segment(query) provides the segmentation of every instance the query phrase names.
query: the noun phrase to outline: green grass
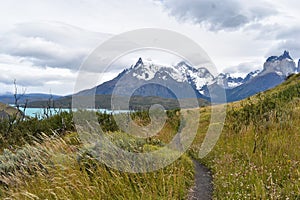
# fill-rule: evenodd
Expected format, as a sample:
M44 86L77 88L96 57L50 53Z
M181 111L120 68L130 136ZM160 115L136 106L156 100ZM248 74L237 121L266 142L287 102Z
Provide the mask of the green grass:
M109 168L90 155L90 150L83 147L76 132L67 132L59 135L53 134L41 134L38 141L34 140L13 150L4 149L0 158L0 195L1 199L185 199L189 188L193 185L194 170L192 160L186 155L181 156L178 160L163 169L154 172L146 173L127 173ZM157 139L136 139L132 136L118 131L106 133L116 145L130 152L148 152L160 148L164 143ZM105 125L107 129L111 123L112 129L116 126L108 120L104 120L110 123ZM46 121L40 123L50 124L55 123L51 120L45 119ZM142 114L139 119L142 124L141 118L147 121L147 117Z
M206 158L201 160L213 171L214 195L214 199L300 199L300 102L300 75L295 75L286 82L274 89L228 106L227 118L223 132L217 144L213 150ZM197 152L204 136L205 131L200 130L190 152L192 156L197 156ZM205 114L200 121L200 126L205 127L208 123L210 113L202 109Z
M186 199L189 188L193 185L194 171L191 157L197 158L199 149L207 131L211 115L211 107L204 107L193 111L200 112L199 128L195 139L188 152L189 156L185 155L167 167L151 173L125 173L109 168L91 156L90 148L83 148L80 139L74 129L71 116L66 113L42 120L29 119L10 130L8 137L1 135L0 141L2 142L0 160L0 198L5 199ZM294 75L281 85L273 89L242 101L229 104L227 108L227 117L223 131L214 149L201 161L212 170L214 187L214 199L300 199L300 75ZM167 122L162 129L156 136L146 139L137 138L121 132L116 125L111 115L99 114L98 119L102 128L107 131L106 135L118 146L128 151L139 153L152 151L160 148L171 141L180 126L180 110L167 112ZM144 126L149 124L149 115L145 112L139 112L132 116L137 123ZM0 132L5 131L5 121L0 127ZM11 150L4 149L13 146Z

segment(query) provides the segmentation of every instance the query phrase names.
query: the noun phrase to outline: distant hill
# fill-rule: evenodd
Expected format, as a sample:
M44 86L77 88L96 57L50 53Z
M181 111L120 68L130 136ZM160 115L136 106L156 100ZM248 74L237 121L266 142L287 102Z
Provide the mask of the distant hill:
M75 94L81 98L86 98L96 95L96 107L106 108L110 108L110 100L112 95L123 97L127 96L132 97L130 108L145 107L149 107L151 103L156 103L164 105L167 109L178 107L177 99L183 99L198 98L199 106L207 105L211 98L218 99L220 89L225 91L227 102L238 101L272 88L283 82L289 75L300 72L300 65L297 66L287 50L281 55L267 58L262 70L255 70L243 78L234 78L228 73L224 74L222 73L215 77L204 66L199 68L193 67L183 61L175 65L162 65L154 63L150 60L145 61L141 58L134 64L130 67L124 70L111 80L103 83L92 88L81 91ZM30 107L40 107L46 105L50 95L42 94L30 94L28 97L24 96L23 101L28 98ZM60 97L58 96L52 96L57 107L71 107L72 101L71 96ZM0 101L5 102L13 102L13 97L0 97ZM224 102L223 97L219 98ZM113 93L118 90L118 93Z
M59 98L63 96L61 96L48 94L38 93L32 93L30 94L26 94L22 95L18 103L20 104L24 104L28 99L28 102L41 101L46 101L50 99L48 98L52 98L54 100ZM15 98L13 94L2 94L4 95L0 95L0 102L7 104L14 104L15 102ZM20 97L20 95L17 96Z
M190 105L190 100L192 100L187 98L180 101L183 105L180 106L178 100L173 98L165 98L154 96L149 96L145 97L141 96L132 96L130 99L129 105L129 109L134 110L142 110L150 108L151 105L158 104L163 105L165 109L174 109L182 107L189 107ZM80 99L96 98L95 99L95 108L113 109L111 107L111 95L97 95L93 97L87 95L85 96L81 96ZM71 108L72 106L72 96L67 96L54 100L51 105L52 107L61 108ZM48 102L46 101L33 101L35 102L30 102L28 103L28 107L36 107L38 108L47 106ZM198 101L198 105L201 106L205 106L210 104L209 101L199 98ZM118 110L123 109L128 109L126 108L114 108ZM122 97L119 98L122 100Z

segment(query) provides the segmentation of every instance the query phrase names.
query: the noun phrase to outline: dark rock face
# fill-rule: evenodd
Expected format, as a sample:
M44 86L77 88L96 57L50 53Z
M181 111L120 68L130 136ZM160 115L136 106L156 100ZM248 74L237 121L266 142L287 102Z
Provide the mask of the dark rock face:
M264 68L260 75L263 75L269 73L277 73L278 75L287 77L289 75L296 72L297 70L295 62L293 60L289 54L289 52L288 51L284 51L284 53L280 56L272 56L268 58L264 64Z
M285 50L283 54L279 56L272 56L267 59L266 62L283 61L281 60L288 59L293 60L289 54L289 52Z

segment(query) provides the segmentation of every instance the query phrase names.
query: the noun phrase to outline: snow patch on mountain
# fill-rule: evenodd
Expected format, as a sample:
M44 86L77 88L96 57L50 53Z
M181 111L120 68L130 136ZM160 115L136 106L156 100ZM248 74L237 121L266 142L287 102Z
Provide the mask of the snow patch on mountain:
M140 57L139 59L135 66L131 69L133 72L133 76L139 79L140 80L144 80L148 81L154 79L157 75L157 77L162 79L165 80L167 79L167 75L171 77L178 82L182 82L187 81L186 77L184 76L180 70L178 70L171 66L165 66L157 64L152 63L151 61L143 62L143 61Z
M233 82L228 82L227 84L227 88L234 88L239 86L243 84L242 82L237 82L231 81Z
M167 80L169 77L178 82L187 82L193 85L199 91L203 86L211 83L214 78L210 72L205 68L201 68L197 69L190 66L187 63L183 62L178 63L177 65L170 66L156 64L150 61L144 62L140 57L138 61L129 71L133 71L133 76L138 79L147 81L151 80L155 78L159 78L165 80Z
M174 67L180 70L182 74L182 75L187 77L187 81L191 84L194 85L197 90L199 90L205 85L206 85L210 84L213 80L214 78L212 74L205 68L199 68L197 69L190 66L184 62L180 62L175 66Z
M261 70L256 70L247 74L243 81L243 83L245 83L249 81L257 76L261 73Z

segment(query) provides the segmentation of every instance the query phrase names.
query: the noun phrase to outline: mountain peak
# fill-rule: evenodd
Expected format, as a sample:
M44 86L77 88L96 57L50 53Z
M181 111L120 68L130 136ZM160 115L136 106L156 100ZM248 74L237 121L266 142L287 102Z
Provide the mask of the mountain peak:
M283 54L277 58L279 58L279 60L288 59L293 60L290 55L288 51L285 50Z
M184 66L184 65L188 66L186 62L185 61L181 61L176 65L179 66Z
M138 63L143 63L141 56L140 58L139 56Z
M278 56L272 56L268 58L264 65L264 68L261 75L263 75L269 73L275 73L280 76L284 76L286 77L290 74L295 73L295 71L297 71L296 65L295 63L289 54L289 52L288 51L284 51L284 52L282 55Z
M265 61L268 62L281 61L285 59L293 60L290 55L289 53L290 52L285 50L283 54L279 56L271 56Z
M134 67L135 68L140 67L138 66L143 66L144 64L142 58L140 57Z

